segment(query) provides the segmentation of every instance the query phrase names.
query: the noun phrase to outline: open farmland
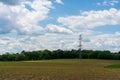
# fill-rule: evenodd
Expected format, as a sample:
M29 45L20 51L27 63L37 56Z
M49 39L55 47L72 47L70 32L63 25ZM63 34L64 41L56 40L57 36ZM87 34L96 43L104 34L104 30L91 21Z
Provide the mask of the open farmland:
M81 59L83 60L75 59L63 59L59 60L49 60L33 61L15 62L0 62L0 80L120 80L120 69L114 69L106 68L104 67L110 65L115 64L120 64L120 61L114 60L97 60Z

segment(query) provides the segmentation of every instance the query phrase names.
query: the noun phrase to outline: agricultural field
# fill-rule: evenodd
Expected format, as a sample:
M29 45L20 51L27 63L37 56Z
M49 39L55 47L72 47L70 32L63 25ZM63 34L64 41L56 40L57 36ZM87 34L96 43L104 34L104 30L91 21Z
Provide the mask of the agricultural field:
M0 62L0 80L120 80L120 68L111 68L105 66L107 66L115 64L120 64L120 61L116 60L102 60L84 59L58 59L56 60L49 60L31 61L13 62Z

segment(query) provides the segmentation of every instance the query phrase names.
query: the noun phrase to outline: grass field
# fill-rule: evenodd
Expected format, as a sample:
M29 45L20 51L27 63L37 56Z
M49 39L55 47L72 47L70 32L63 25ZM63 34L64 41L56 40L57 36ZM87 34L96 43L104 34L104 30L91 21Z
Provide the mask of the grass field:
M105 66L105 68L109 68L114 69L120 68L120 64L113 64L111 65Z
M49 60L33 61L15 62L0 62L0 80L120 80L120 70L119 68L115 69L108 68L104 67L110 65L115 64L120 64L120 61L114 60L97 60L81 59L83 60L75 59L65 59L63 60Z

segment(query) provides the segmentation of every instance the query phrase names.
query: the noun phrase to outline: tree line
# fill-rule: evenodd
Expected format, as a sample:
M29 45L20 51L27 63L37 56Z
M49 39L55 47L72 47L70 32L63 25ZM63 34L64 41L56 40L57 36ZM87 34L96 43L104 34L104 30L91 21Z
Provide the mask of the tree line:
M0 61L17 61L32 60L39 60L54 59L75 59L79 58L86 59L103 59L116 60L120 60L120 52L113 53L107 50L105 51L95 50L97 51L89 50L82 50L80 56L82 57L79 57L79 55L80 51L78 50L63 50L57 49L59 50L49 51L51 50L47 50L31 51L32 52L28 51L23 51L19 53L9 53L1 54L0 57Z

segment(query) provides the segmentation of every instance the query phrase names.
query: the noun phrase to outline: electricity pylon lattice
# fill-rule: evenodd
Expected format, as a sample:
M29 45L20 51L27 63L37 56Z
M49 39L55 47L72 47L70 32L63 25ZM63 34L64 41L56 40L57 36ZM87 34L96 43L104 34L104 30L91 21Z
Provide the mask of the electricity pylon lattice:
M79 57L81 60L82 56L82 35L80 33L79 38Z

